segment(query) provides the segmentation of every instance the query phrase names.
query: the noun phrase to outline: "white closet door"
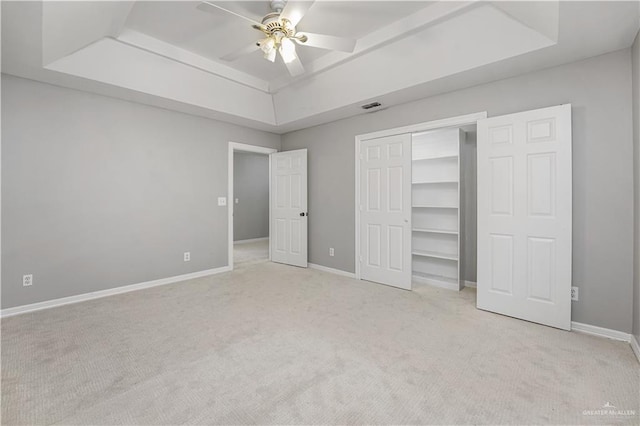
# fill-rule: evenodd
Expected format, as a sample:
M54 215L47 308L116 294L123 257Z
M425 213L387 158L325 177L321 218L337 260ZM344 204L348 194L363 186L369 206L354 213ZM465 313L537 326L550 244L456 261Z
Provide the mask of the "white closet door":
M368 280L405 289L411 289L411 135L406 134L369 140L361 142L360 177L360 273L362 279Z
M481 120L478 123L478 171L477 308L559 328L569 330L571 322L572 210L571 105L564 105Z
M303 267L307 267L307 217L307 149L302 149L271 154L271 234L271 261Z

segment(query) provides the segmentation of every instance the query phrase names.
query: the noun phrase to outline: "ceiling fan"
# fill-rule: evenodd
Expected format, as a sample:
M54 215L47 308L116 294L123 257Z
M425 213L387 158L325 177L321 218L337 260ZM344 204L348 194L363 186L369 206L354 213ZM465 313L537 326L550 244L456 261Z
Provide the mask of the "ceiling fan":
M297 31L296 27L314 1L272 0L270 4L272 12L264 16L260 22L224 8L210 1L206 0L200 3L197 9L212 12L216 9L221 10L251 23L253 28L262 32L265 38L237 51L224 56L220 59L232 61L242 56L261 49L265 59L274 62L278 52L292 77L304 73L304 68L296 52L296 45L317 47L322 49L335 50L346 52L353 52L357 40L327 35Z

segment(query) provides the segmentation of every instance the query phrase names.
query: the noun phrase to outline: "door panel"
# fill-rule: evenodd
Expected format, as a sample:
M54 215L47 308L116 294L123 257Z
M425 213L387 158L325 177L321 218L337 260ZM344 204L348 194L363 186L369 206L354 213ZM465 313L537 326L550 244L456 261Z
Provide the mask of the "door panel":
M406 289L411 289L411 136L406 134L361 142L360 175L360 252L359 257L361 278Z
M381 247L381 225L367 224L367 236L368 248L366 257L367 259L367 266L374 267L380 267L381 265L380 261Z
M527 252L528 256L527 279L528 296L529 298L552 303L554 299L553 294L555 286L555 277L557 273L555 269L555 239L551 238L546 238L530 237L528 240L528 248Z
M555 199L556 179L555 175L556 165L555 163L556 159L555 153L545 153L541 154L532 154L528 155L528 175L527 179L528 187L528 212L529 216L545 216L553 219L555 212Z
M500 235L490 234L491 248L490 246L491 268L490 275L491 291L511 295L513 286L513 237L510 235Z
M275 231L271 240L272 256L272 261L296 266L307 267L307 165L307 150L297 150L271 154L272 194L271 210L272 226Z
M571 105L552 107L478 121L478 249L477 302L478 308L564 329L570 329L571 309L572 180L571 159Z

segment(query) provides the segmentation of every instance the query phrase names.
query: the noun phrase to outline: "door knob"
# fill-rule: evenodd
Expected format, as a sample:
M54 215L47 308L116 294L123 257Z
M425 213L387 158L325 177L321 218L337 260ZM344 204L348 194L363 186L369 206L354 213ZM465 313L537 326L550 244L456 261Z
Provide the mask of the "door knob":
M305 217L303 216L308 216L308 213L302 212L301 211L300 216Z

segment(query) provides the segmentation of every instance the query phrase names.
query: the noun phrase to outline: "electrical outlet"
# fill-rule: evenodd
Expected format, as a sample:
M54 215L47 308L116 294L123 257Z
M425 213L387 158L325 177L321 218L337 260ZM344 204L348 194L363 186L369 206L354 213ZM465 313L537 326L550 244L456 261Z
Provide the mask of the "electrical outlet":
M238 204L239 203L239 199L237 198L235 198L235 204Z
M27 274L29 275L23 275L23 286L31 286L33 283L33 275L31 274Z
M572 286L571 289L571 300L574 301L578 301L579 299L579 288L575 286Z
M334 248L329 248L329 256L334 256Z
M184 252L184 262L189 262L190 260L190 252Z
M225 206L227 205L227 201L226 197L218 197L218 206Z

